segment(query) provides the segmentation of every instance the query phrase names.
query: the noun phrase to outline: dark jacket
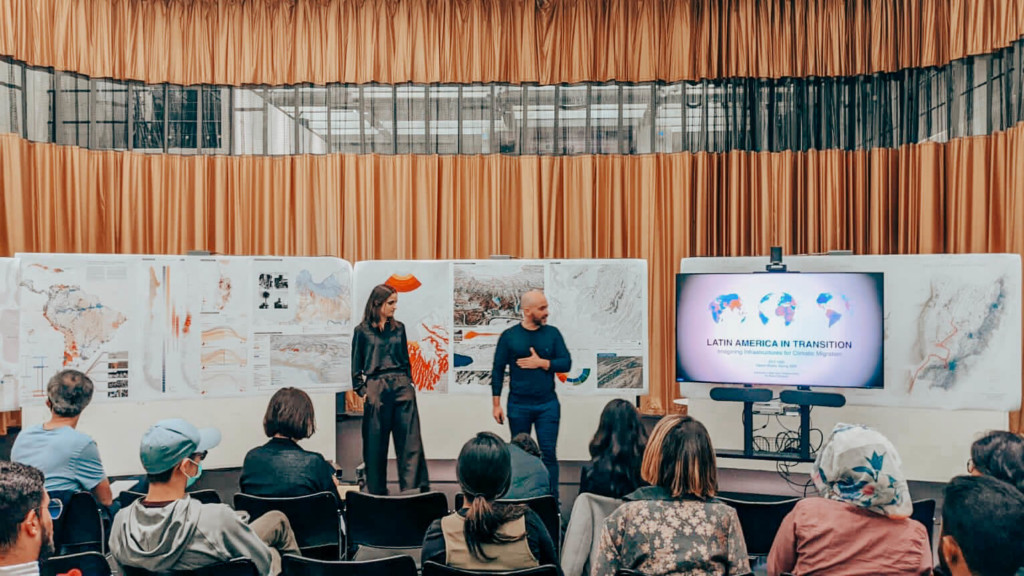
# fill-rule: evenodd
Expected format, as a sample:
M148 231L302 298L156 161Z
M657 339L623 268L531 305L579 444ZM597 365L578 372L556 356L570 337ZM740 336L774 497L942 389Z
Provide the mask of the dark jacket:
M526 499L550 494L550 478L547 469L539 458L528 453L517 446L509 444L509 449L511 457L511 465L512 477L509 490L502 499Z

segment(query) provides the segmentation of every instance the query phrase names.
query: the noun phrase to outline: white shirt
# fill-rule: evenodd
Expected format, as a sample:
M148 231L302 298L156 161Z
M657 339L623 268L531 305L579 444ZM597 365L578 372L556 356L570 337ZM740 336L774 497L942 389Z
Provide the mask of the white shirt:
M17 565L5 566L0 566L0 576L39 576L40 574L38 562L30 562Z

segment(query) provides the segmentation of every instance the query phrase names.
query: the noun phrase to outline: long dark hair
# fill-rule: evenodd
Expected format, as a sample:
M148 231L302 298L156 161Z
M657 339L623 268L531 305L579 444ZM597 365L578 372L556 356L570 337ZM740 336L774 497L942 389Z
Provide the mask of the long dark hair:
M705 499L714 497L718 490L716 458L708 432L702 423L688 416L684 416L667 430L661 448L661 460L656 485L667 491L675 498L689 496Z
M1024 437L1005 431L993 431L972 443L971 452L971 458L975 468L983 475L990 476L1008 483L1024 492Z
M364 311L363 322L369 326L373 327L377 327L380 320L380 312L383 305L388 299L392 295L396 293L396 289L386 284L381 284L374 287L369 297L368 297ZM387 319L387 328L391 329L395 328L395 321L393 317Z
M519 505L510 505L493 502L507 492L511 479L511 459L508 447L502 439L490 432L481 432L465 444L459 454L457 465L457 476L463 492L469 498L464 533L469 552L478 560L486 562L494 559L484 553L483 544L502 544L521 540L525 535L510 537L497 532L501 526L524 515L526 507Z
M628 401L621 399L614 399L606 405L601 415L598 428L589 446L589 451L592 458L590 477L608 486L612 496L622 497L639 487L642 483L640 470L647 438L646 432L636 408Z

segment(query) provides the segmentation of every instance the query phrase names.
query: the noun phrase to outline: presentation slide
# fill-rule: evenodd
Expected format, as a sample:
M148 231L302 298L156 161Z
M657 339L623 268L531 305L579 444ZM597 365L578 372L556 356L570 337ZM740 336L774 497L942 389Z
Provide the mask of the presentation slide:
M879 273L813 273L684 274L677 274L677 381L690 382L835 387L880 388L883 384L883 275Z

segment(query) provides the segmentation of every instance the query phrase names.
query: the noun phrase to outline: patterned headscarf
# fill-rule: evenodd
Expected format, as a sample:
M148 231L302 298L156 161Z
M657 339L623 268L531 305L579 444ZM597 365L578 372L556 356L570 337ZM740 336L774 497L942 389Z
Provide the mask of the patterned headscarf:
M909 517L912 512L912 502L906 480L902 472L900 457L891 442L879 432L864 426L839 423L834 428L828 440L817 456L812 472L812 479L822 497L849 503L894 518Z

